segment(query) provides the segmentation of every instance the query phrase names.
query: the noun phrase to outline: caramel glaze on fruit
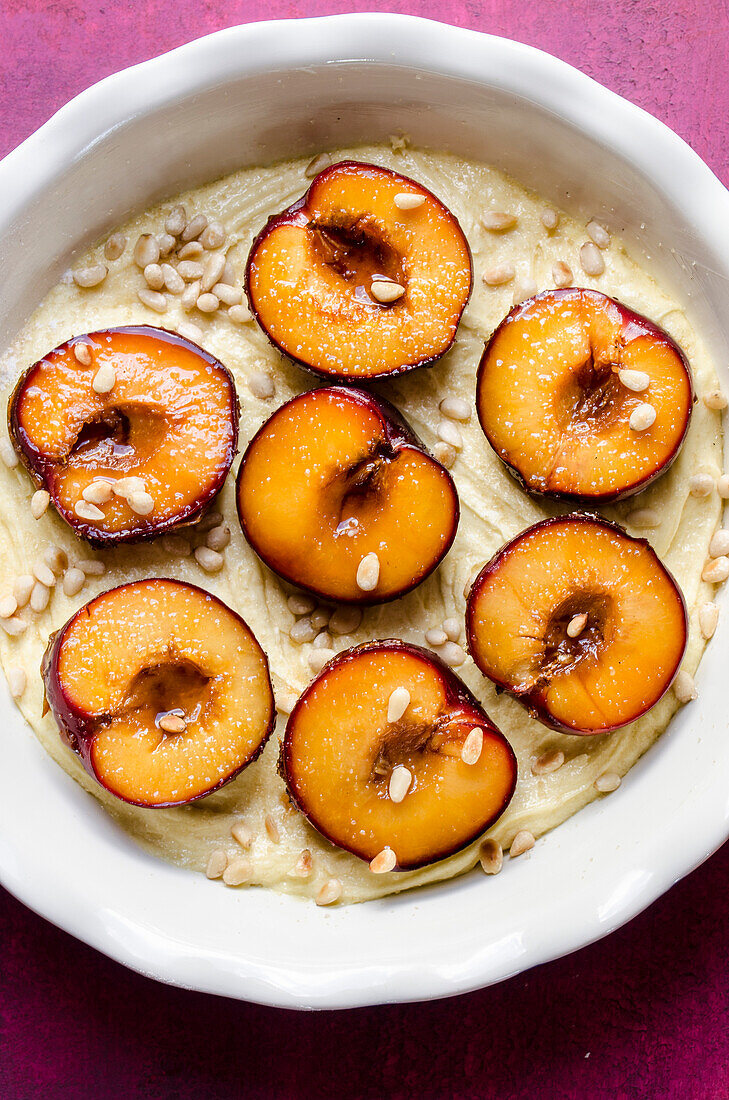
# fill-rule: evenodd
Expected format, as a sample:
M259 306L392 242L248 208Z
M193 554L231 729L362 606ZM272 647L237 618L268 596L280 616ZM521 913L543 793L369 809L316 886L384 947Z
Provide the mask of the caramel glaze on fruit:
M261 427L244 454L237 476L237 509L242 529L252 548L267 565L286 580L323 598L365 605L391 601L416 587L440 564L454 541L460 513L458 495L451 475L428 452L399 412L380 396L337 385L309 391L282 405ZM378 554L379 575L376 587L368 592L357 585L358 564L370 553Z
M466 611L467 646L478 668L501 689L510 693L541 723L560 732L585 735L606 733L632 722L656 704L670 686L683 657L688 635L687 614L682 592L647 540L630 537L621 527L598 516L577 513L538 521L506 544L480 572L469 593ZM568 635L567 625L584 614L588 617L576 637Z
M294 804L323 836L339 847L369 862L387 846L395 852L398 871L412 870L448 857L468 846L497 820L507 807L516 786L517 764L512 748L459 677L432 652L397 639L368 642L335 656L302 694L289 717L278 766ZM389 775L397 765L410 768L413 784L401 802L393 802L388 794ZM463 744L474 727L483 730L484 740L479 760L469 765L460 758ZM403 716L393 723L388 722L388 700L393 689L407 687L411 699Z
M55 717L62 738L97 782L126 803L151 808L162 808L196 801L227 784L258 757L275 726L276 714L267 657L242 617L210 593L192 584L163 578L153 578L120 586L100 594L79 610L50 638L41 665L46 704ZM170 715L185 716L185 731L167 735L159 721Z
M79 536L98 547L146 540L198 518L223 485L237 450L239 407L233 379L227 368L208 352L173 332L150 326L124 326L78 336L57 347L23 373L8 405L8 428L14 445L35 483L49 491L54 508ZM126 499L116 495L103 507L104 520L82 518L74 511L84 489L106 476L112 480L138 476L155 501L149 514L137 514ZM93 385L100 363L113 366L113 384L109 390L98 394ZM92 353L89 365L78 361L73 350L78 346L88 347Z
M424 186L387 168L353 161L341 161L317 174L305 195L285 211L270 218L253 243L247 262L245 282L250 308L274 346L302 366L330 380L359 381L394 375L436 362L451 346L472 288L472 266L469 246L455 216ZM379 302L371 291L373 279L394 282L405 291L395 302ZM394 201L401 192L421 196L424 201L417 209L401 211Z
M691 372L684 353L663 329L615 300L594 289L568 288L546 291L513 307L486 344L478 369L476 403L482 430L499 457L528 492L553 498L594 504L619 500L643 490L672 464L684 441L694 400ZM656 421L647 431L635 431L628 425L631 412L643 402L654 403ZM651 381L647 390L636 393L622 384L617 371L624 369L646 373Z

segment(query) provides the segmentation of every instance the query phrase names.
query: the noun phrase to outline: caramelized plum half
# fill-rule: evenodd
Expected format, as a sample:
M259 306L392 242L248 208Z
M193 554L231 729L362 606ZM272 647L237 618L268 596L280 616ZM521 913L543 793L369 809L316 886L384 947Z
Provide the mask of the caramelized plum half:
M325 598L354 603L377 603L396 598L419 584L443 559L455 536L459 514L457 491L448 471L426 452L396 410L385 401L367 393L342 387L329 387L304 393L282 406L265 423L249 445L238 472L237 497L239 519L249 543L267 565L284 578Z
M150 538L198 517L222 486L237 449L238 405L233 380L227 369L209 353L173 333L147 326L104 330L77 337L56 348L22 375L9 406L9 430L16 448L36 484L47 490L59 515L92 544L102 546Z
M328 378L355 381L391 375L431 363L450 348L473 285L469 246L455 216L427 188L388 169L346 160L327 168L316 176L306 194L291 207L270 219L253 244L246 269L246 287L251 309L264 331L278 348L301 365ZM418 203L403 210L398 203Z
M679 587L646 540L632 538L619 527L598 518L575 514L538 522L507 544L482 570L471 589L467 602L466 623L469 649L479 669L498 686L510 692L543 724L566 733L585 734L605 733L633 721L654 706L669 687L683 657L687 639L687 615Z
M479 366L477 382L477 411L488 442L530 492L594 502L615 500L637 493L666 470L678 453L688 428L693 399L691 374L684 353L666 333L650 321L596 290L571 288L545 292L514 307L489 340Z
M130 583L105 592L86 604L52 637L41 665L47 700L65 741L79 756L89 774L119 799L141 806L162 807L187 803L222 787L258 756L275 724L274 700L266 656L245 622L219 599L193 585L164 578Z
M330 841L369 862L387 847L395 853L397 870L413 869L443 859L470 844L502 814L514 793L517 761L509 744L456 674L431 652L395 639L368 643L344 652L330 662L301 696L289 718L281 751L281 770L293 801L314 827Z

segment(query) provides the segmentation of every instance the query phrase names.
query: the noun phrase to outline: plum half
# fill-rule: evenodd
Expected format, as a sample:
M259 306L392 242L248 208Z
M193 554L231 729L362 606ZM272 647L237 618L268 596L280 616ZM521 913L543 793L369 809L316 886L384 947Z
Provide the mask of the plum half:
M420 583L441 562L455 537L459 516L459 502L454 482L447 470L427 453L398 412L384 400L364 392L343 387L326 387L299 395L278 409L265 423L247 447L237 475L237 503L241 526L251 546L267 565L285 579L324 598L353 603L379 603L400 596Z
M434 362L450 348L473 285L470 248L455 216L427 188L391 170L366 163L342 161L318 173L305 195L288 209L271 218L253 243L247 263L246 286L251 310L274 345L299 364L330 379L355 381L392 375Z
M491 446L528 491L594 503L615 500L637 493L665 471L678 454L688 428L693 401L692 379L687 360L678 345L657 325L596 290L567 288L545 292L514 307L490 337L478 368L476 404L481 426Z
M467 642L476 665L500 688L509 692L544 724L557 730L577 734L606 733L635 720L656 704L670 685L682 659L687 642L687 617L681 590L646 540L633 538L616 525L596 517L574 514L538 522L506 544L482 570L469 592L466 613Z
M24 372L14 392L8 410L9 431L15 446L35 483L47 490L59 515L82 537L98 547L150 538L197 518L221 488L236 453L239 409L233 379L225 366L201 348L174 333L147 325L98 331L66 341Z
M502 814L513 795L517 772L513 749L457 675L431 652L398 640L384 640L361 645L336 656L304 692L288 719L279 765L294 803L320 833L338 846L369 862L386 849L394 853L396 868L404 872L450 856L472 842Z
M257 757L275 725L274 699L266 656L245 622L220 600L194 585L157 578L126 584L99 595L75 613L50 640L42 664L46 698L64 740L79 757L90 775L120 800L146 807L167 807L191 802L225 785Z

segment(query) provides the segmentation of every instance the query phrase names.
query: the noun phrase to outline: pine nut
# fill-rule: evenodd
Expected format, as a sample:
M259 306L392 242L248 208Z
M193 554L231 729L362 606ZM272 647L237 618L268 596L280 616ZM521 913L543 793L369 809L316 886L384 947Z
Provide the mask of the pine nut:
M447 641L439 650L439 655L444 662L451 667L457 667L465 662L467 655L461 646L452 641Z
M464 763L471 766L476 764L480 758L483 748L484 736L482 728L475 727L471 730L467 736L462 746L461 753L461 758Z
M179 715L170 713L165 715L159 720L158 725L164 732L172 734L179 734L184 732L187 727L184 718Z
M363 612L361 608L354 605L343 605L334 610L329 622L328 627L331 632L336 635L346 635L355 631L360 627L363 616Z
M106 241L103 249L105 258L111 261L114 261L120 258L126 247L127 239L122 233L114 233Z
M458 421L466 422L470 420L471 416L471 406L469 402L463 398L453 397L446 397L439 403L439 409L443 416Z
M161 266L157 263L150 263L144 268L143 273L146 282L149 288L156 291L161 289L165 283L165 277Z
M388 793L391 801L397 804L402 802L410 789L413 777L411 771L403 765L396 765L393 769L390 776L388 787Z
M386 847L375 856L369 863L369 871L375 874L381 874L393 871L396 866L397 860L394 852L391 848Z
M715 389L710 391L703 396L703 401L707 408L714 410L722 410L726 408L729 403L727 396L719 389Z
M57 577L62 574L68 563L67 553L60 547L52 544L43 551L42 560Z
M48 565L44 561L40 560L34 563L32 572L37 581L48 588L52 588L56 582L56 576Z
M453 420L443 418L439 422L437 428L437 433L440 440L452 447L457 451L461 450L463 446L463 438L460 430Z
M250 860L243 858L238 858L229 862L222 874L223 881L227 886L236 887L244 884L252 879L253 869Z
M244 821L239 821L232 826L230 831L233 838L242 848L246 849L250 847L252 843L254 834L249 826Z
M332 613L330 609L325 607L318 607L310 616L312 624L317 630L321 630L328 625Z
M312 870L312 855L310 849L303 849L298 858L297 862L289 873L293 876L299 878L308 878Z
M318 632L307 615L300 619L292 625L289 635L292 642L299 645L313 641Z
M256 371L252 372L248 379L248 385L252 395L258 399L263 400L267 400L274 396L275 392L275 384L270 375L266 371Z
M675 696L679 703L684 704L697 699L697 691L693 677L686 671L682 669L677 674L672 685Z
M336 654L333 649L323 648L311 650L307 657L307 662L310 669L314 674L320 673L324 667Z
M710 495L715 487L715 482L713 477L707 473L700 473L692 476L689 480L689 491L691 496L702 498Z
M15 615L18 609L18 603L14 595L6 595L0 599L0 619L9 619Z
M25 607L29 600L32 589L35 583L35 579L30 575L21 575L16 578L13 587L13 592L19 608Z
M724 474L717 477L716 485L718 494L721 499L729 499L729 475Z
M110 392L113 388L116 382L116 375L114 367L110 363L104 362L98 369L92 381L92 387L95 392L101 395Z
M273 816L269 814L265 818L264 825L269 838L272 843L279 844L281 839L278 825Z
M410 211L418 208L424 204L426 198L425 195L408 192L402 192L395 195L394 200L396 208L402 211Z
M622 369L618 371L619 379L622 385L633 392L642 392L649 388L650 378L646 372L636 370Z
M210 222L200 236L200 241L204 248L210 250L220 248L225 243L226 235L224 228L218 223Z
M127 499L130 507L136 514L144 516L149 515L153 510L155 505L154 498L145 491L131 493Z
M594 220L591 220L586 227L588 235L596 246L601 249L606 249L609 247L611 238L609 233L601 224Z
M380 279L382 280L372 280L370 288L370 294L377 301L383 304L389 304L394 302L401 298L405 293L405 287L395 281Z
M484 872L489 875L497 874L501 871L503 863L503 853L501 845L493 839L489 838L484 841L481 846L479 856L479 861Z
M433 454L436 460L447 469L451 469L455 463L458 453L455 448L449 444L439 440L433 447Z
M104 281L107 275L108 271L107 267L101 263L73 271L73 279L77 286L84 288L92 288L97 286Z
M595 243L590 241L583 244L580 249L580 262L585 274L595 277L601 275L605 269L604 259Z
M214 573L218 572L223 568L224 562L224 557L217 552L205 546L195 548L194 555L198 563L203 570L208 573Z
M709 556L712 558L729 555L729 530L725 529L719 529L713 534L709 547Z
M198 262L190 260L183 260L178 264L177 273L185 282L190 282L202 279L204 269L202 264Z
M166 232L175 237L179 237L185 226L187 219L187 215L184 206L180 205L176 205L171 210L166 219L164 224Z
M90 366L92 362L92 354L91 347L87 344L78 342L73 345L73 351L74 357L79 364L85 366Z
M486 230L493 232L502 232L513 229L517 222L517 217L514 213L494 211L489 211L481 216L481 223Z
M401 686L394 689L388 699L387 718L388 723L394 723L398 721L402 718L410 704L411 698L410 693L407 688Z
M208 879L213 880L221 878L228 864L228 857L226 852L221 849L215 849L210 855L206 868L206 875Z
M192 323L182 322L177 326L177 330L180 336L199 345L202 340L204 335L202 329L198 326Z
M448 637L444 630L440 628L432 628L426 631L425 636L426 642L431 646L438 647L443 645L448 641Z
M718 606L712 602L708 602L700 606L698 616L701 635L706 640L712 639L718 625L719 611Z
M364 591L374 591L378 584L380 571L380 562L377 554L372 551L362 558L357 569L356 578L356 582L359 588Z
M246 305L232 305L228 311L228 316L235 324L243 324L253 320L252 314Z
M84 572L75 566L66 571L62 584L63 591L66 596L71 597L79 593L85 583L86 578Z
M10 694L15 701L21 698L27 685L27 676L24 669L16 666L8 669L7 674L7 678Z
M295 593L287 598L287 605L292 614L298 616L308 614L315 610L317 605L314 598L304 593Z
M714 559L709 559L705 564L702 573L702 580L714 584L719 584L724 582L729 576L729 556L720 556Z
M133 259L136 265L143 270L150 264L154 264L158 263L160 256L160 251L159 244L156 238L153 234L146 233L140 235L135 245L133 253Z
M12 469L18 466L18 456L9 440L3 438L0 442L0 457L7 468Z
M331 158L327 153L321 153L312 158L304 170L305 177L309 178L313 178L332 163Z
M527 830L519 830L516 834L511 843L509 851L510 858L516 858L533 848L535 841L533 834Z
M164 286L171 294L176 295L182 294L185 288L185 281L175 268L170 263L163 263L160 268L163 278Z
M115 495L125 499L129 498L133 493L144 492L146 488L144 481L137 476L132 476L134 475L121 478L112 483L112 490Z
M511 263L502 263L491 268L484 272L482 277L485 284L492 287L504 285L512 281L515 276L515 266Z
M26 630L28 624L24 621L16 617L8 619L0 619L0 625L7 635L11 637L18 637Z
M106 571L106 566L104 562L94 559L81 559L75 563L77 567L83 571L86 576L102 576Z
M50 598L50 589L44 584L39 581L37 581L32 590L29 603L31 609L36 612L40 613L47 608Z
M74 504L74 512L79 518L88 522L98 522L105 519L104 512L95 505L80 499Z
M182 241L187 243L198 238L207 227L208 223L207 217L203 214L197 214L189 221L182 232L181 237Z
M580 613L572 617L566 627L566 632L568 637L574 639L580 636L586 625L588 620L588 615L585 613Z
M221 524L224 518L221 512L217 510L210 510L196 523L196 531L204 533Z
M199 311L210 314L215 312L219 307L220 303L216 296L211 293L202 293L197 299L196 306Z
M658 527L661 521L658 512L654 509L646 507L646 508L637 509L629 513L626 518L628 523L636 527L643 528L649 528Z
M50 495L46 490L40 489L32 495L30 507L33 518L37 520L43 516L49 506L50 500Z
M225 263L225 257L220 253L216 253L209 256L204 265L201 280L201 291L206 292L211 291L213 287L219 280L222 274Z
M336 878L331 878L322 886L315 900L317 906L328 906L334 904L341 898L343 889L341 881Z
M206 538L206 545L211 549L219 552L226 548L230 542L231 536L230 528L226 525L219 525L208 532Z
M93 504L100 505L107 503L112 498L112 484L108 481L102 480L92 482L83 489L82 494L83 499Z
M237 281L234 268L230 260L226 260L226 261L220 281L221 282L228 285L234 286L239 282Z
M159 314L166 312L168 305L167 298L161 292L148 289L141 289L137 291L137 296L141 303Z
M629 419L629 425L632 430L637 431L643 431L651 427L656 419L656 411L654 407L646 403L641 403L632 410Z
M531 773L536 776L544 774L549 774L561 768L565 759L563 751L556 750L544 754L534 761L531 766Z
M313 640L312 645L314 649L332 649L332 636L326 631L322 631Z
M461 621L456 617L447 617L442 624L442 629L448 639L454 642L458 641L461 635Z
M565 262L560 260L555 263L552 268L552 277L556 287L563 288L572 285L573 279L573 273L571 267Z
M550 231L553 231L558 226L560 219L559 213L555 210L549 208L544 210L541 216L542 225Z
M183 261L199 259L205 251L200 241L196 240L187 243L182 246L177 253L178 259Z
M242 290L233 286L218 281L211 289L221 302L228 306L233 306L241 304L242 300Z
M161 257L168 256L176 246L176 240L174 236L166 232L163 232L157 236Z
M594 782L595 789L602 793L610 793L616 790L621 784L621 778L617 773L611 772L606 772L596 778Z

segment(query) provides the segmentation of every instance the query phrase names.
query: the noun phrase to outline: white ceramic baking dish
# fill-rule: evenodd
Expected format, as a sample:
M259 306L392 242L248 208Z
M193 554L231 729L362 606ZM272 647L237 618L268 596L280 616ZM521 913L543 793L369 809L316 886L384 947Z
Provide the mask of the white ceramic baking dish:
M75 255L137 208L235 168L405 131L419 144L479 158L504 168L557 204L606 222L679 295L722 368L729 358L729 195L689 147L660 123L560 61L523 45L408 17L373 14L249 25L220 32L103 81L76 98L0 164L0 267L7 274L0 299L0 345L5 343ZM700 668L698 701L683 710L615 794L579 813L495 879L475 873L450 883L359 906L327 911L264 891L228 891L144 855L46 755L3 691L0 742L0 879L22 901L72 934L145 974L188 987L280 1006L329 1008L450 995L492 983L592 941L628 920L715 850L729 834L729 747L724 690L728 630L724 621Z

